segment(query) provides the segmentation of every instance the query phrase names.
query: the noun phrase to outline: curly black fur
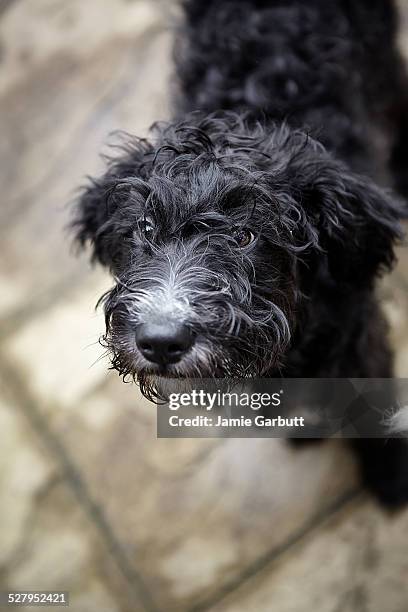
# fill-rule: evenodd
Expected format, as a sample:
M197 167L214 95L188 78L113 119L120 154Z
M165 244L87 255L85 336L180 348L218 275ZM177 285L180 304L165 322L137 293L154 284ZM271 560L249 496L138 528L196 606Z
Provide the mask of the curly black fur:
M186 18L176 51L180 92L175 121L153 125L150 141L125 136L121 155L111 161L105 175L89 183L80 200L75 226L80 244L91 242L94 258L110 268L117 284L104 298L107 330L105 340L112 356L112 365L124 376L136 377L145 395L153 397L158 376L207 377L218 376L391 377L392 365L385 324L373 293L376 277L393 265L395 244L402 236L400 220L405 211L397 198L374 183L391 181L403 191L401 127L406 119L401 103L406 99L405 73L395 47L395 18L391 3L385 0L311 0L306 3L295 0L187 0L184 4ZM179 362L162 367L145 359L135 344L135 329L156 316L182 321L194 333L195 344ZM246 230L253 241L241 249L236 236ZM408 474L400 498L408 499Z

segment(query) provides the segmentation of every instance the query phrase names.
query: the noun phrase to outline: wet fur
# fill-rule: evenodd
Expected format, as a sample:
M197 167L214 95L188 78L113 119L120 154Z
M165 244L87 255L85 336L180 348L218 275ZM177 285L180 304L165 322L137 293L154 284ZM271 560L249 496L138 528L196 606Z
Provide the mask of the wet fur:
M289 1L190 0L184 3L185 18L176 51L179 86L173 121L155 124L148 141L124 136L121 154L111 161L105 174L89 183L81 197L74 225L80 244L92 243L93 258L111 269L116 285L103 299L106 316L105 343L111 354L113 367L122 375L136 378L147 397L154 397L157 376L206 377L214 376L383 377L392 376L392 356L388 343L386 326L374 295L375 279L394 263L394 246L402 237L400 219L406 215L405 205L383 186L390 183L405 194L406 90L405 72L395 45L395 16L390 2L333 0ZM193 348L181 361L163 372L143 358L135 346L134 329L159 311L161 315L184 320L197 338ZM397 439L384 446L383 441L363 442L358 448L367 481L383 501L392 504L408 500L408 452ZM249 228L256 238L246 249L239 249L233 237L236 228ZM398 471L398 486L384 487L383 469L390 474L390 483ZM142 231L147 218L155 227L148 236ZM380 462L382 478L374 468Z

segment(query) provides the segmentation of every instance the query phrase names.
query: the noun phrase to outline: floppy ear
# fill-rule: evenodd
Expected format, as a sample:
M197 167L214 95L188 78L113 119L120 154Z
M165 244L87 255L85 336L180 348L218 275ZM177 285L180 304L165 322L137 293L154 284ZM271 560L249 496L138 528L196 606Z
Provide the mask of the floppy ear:
M363 287L371 285L378 274L391 267L394 261L394 245L404 236L400 220L406 216L402 202L374 184L373 180L352 173L342 164L330 159L324 159L314 167L307 186L305 184L305 199L306 213L315 229L319 248L326 254L326 259L329 275L337 282Z
M96 179L88 177L88 184L83 188L82 193L77 202L73 221L71 226L78 244L83 248L89 243L92 248L92 261L98 261L104 265L110 265L113 257L112 251L113 241L107 241L107 233L112 229L110 222L118 207L125 196L125 181L130 184L133 180L146 179L151 173L151 160L149 156L152 150L151 144L142 139L134 139L125 147L120 147L125 154L121 158L108 160L108 169L102 177Z

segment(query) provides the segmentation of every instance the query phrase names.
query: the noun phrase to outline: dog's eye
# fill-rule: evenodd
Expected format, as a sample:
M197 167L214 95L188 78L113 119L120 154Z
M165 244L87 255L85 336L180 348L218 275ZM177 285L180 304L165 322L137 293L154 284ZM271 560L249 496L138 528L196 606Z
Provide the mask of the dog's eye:
M149 217L142 217L138 222L138 227L140 232L147 238L149 238L152 234L154 229L154 225L153 220Z
M243 229L236 230L233 235L234 239L239 247L243 248L247 246L253 242L255 238L254 234L248 229L247 228L243 228Z

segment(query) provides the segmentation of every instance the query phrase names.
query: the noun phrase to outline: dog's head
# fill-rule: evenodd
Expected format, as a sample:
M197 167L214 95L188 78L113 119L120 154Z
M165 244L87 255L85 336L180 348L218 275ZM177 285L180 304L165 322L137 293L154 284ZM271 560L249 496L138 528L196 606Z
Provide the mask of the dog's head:
M80 243L92 242L94 258L110 268L117 284L104 298L107 330L105 339L112 356L112 365L122 374L136 377L145 393L151 395L157 376L184 377L262 376L281 366L302 307L302 300L321 282L333 292L370 287L376 274L393 262L393 244L400 234L398 206L369 180L354 175L327 154L320 144L303 134L283 126L266 128L258 124L249 127L242 118L230 112L204 117L194 113L182 123L154 126L152 143L142 140L128 141L121 157L112 161L105 176L91 182L81 197L75 226Z

